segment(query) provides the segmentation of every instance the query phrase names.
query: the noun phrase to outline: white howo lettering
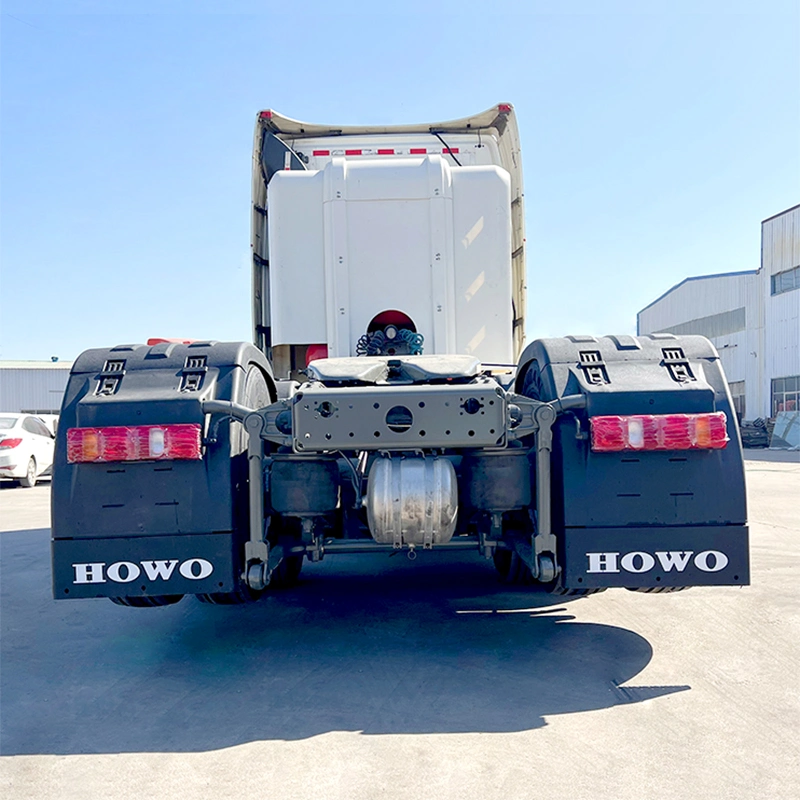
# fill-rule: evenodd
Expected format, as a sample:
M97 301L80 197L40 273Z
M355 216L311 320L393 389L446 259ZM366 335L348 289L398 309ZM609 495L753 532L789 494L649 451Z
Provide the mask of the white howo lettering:
M204 558L192 558L183 561L175 560L145 560L138 563L127 561L119 561L106 566L105 562L80 563L72 564L75 576L72 584L91 584L104 583L108 580L118 583L129 583L138 580L143 570L148 580L153 581L159 580L166 581L171 578L176 569L183 578L191 580L202 580L211 575L214 569L213 564Z
M704 572L712 573L721 571L728 565L729 559L722 551L706 550L696 554L692 551L656 551L654 555L648 552L636 551L626 553L614 552L604 552L586 553L588 561L587 573L618 573L622 570L634 574L648 573L658 565L664 572L683 572L691 561L696 568Z

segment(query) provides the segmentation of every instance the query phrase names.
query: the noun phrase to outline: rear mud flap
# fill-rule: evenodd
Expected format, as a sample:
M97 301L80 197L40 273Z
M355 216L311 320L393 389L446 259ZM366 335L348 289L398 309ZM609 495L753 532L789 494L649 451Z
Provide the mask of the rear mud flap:
M53 589L55 599L215 593L233 591L237 584L234 553L234 537L229 533L210 534L99 538L93 539L57 539L52 542Z
M594 528L568 529L559 536L563 541L563 585L570 589L611 587L648 588L682 586L749 585L748 527L731 525L717 526L627 528Z

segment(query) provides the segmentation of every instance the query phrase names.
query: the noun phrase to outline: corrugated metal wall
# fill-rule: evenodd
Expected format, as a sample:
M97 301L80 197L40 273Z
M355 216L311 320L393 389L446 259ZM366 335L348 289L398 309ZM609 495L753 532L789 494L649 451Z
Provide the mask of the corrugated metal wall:
M800 264L800 205L766 220L762 224L762 268L770 275L790 269Z
M773 379L800 375L800 290L794 290L772 296L770 276L800 266L800 206L762 222L762 265L764 276L764 378L767 385ZM769 385L764 388L769 397Z
M760 382L758 371L759 329L760 324L759 279L757 271L697 277L685 280L638 314L638 325L640 334L663 332L704 335L712 341L719 352L722 365L729 382L744 383L744 403L748 419L760 415L757 411L762 404L758 389Z
M758 278L756 270L751 271L695 277L680 283L652 304L638 313L640 333L657 332L684 325L709 317L743 308L748 309L756 305L758 298ZM746 320L740 330L753 323Z
M71 364L66 363L33 365L29 362L23 362L18 366L12 366L13 362L0 363L0 411L17 413L24 411L43 413L58 413L69 376Z
M665 331L678 334L695 333L708 336L717 348L729 382L745 382L746 418L767 417L771 415L771 383L773 379L800 375L800 290L796 289L775 295L771 293L773 275L800 266L800 205L762 222L762 262L759 271L703 276L690 278L674 287L639 313L638 327L641 334Z

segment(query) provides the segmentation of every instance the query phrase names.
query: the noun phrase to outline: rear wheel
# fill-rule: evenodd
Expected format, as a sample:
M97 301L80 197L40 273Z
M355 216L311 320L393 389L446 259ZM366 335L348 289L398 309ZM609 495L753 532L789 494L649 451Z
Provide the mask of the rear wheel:
M578 589L571 589L560 586L558 580L547 583L541 583L535 580L529 567L519 556L516 552L509 550L496 550L494 556L494 563L501 580L504 584L523 586L537 586L550 594L558 596L581 597L605 591L605 588Z
M531 570L515 551L506 549L499 549L494 552L493 559L495 567L502 583L510 585L519 585L530 586L535 583Z
M216 593L200 594L196 595L197 599L202 603L214 605L241 605L251 603L257 601L263 595L263 591L257 591L252 589L247 585L243 583L234 591L225 593Z
M551 401L556 398L548 396L542 376L538 361L532 360L527 366L522 379L521 393L527 397L544 402ZM560 584L560 575L556 580L546 584L542 584L543 588L551 594L558 596L573 597L583 597L605 591L605 587L587 589L567 588Z
M282 589L289 588L297 584L303 561L304 555L294 555L284 558L273 572L267 588L262 590L254 590L243 581L235 591L226 593L197 594L197 599L203 603L215 605L240 605L254 602L260 599L268 589Z
M234 488L232 494L236 520L233 524L241 531L240 536L245 540L249 534L248 495L247 436L241 423L231 421L231 481ZM252 409L262 408L272 403L272 396L266 375L258 365L250 363L248 367L244 382L231 400ZM200 602L213 605L240 605L255 602L262 596L264 590L254 590L245 581L240 579L236 589L231 592L218 592L195 595ZM236 546L243 552L243 543Z
M146 596L114 597L110 598L112 602L120 606L133 607L158 607L171 605L176 603L183 599L184 595L164 595L160 596Z
M551 594L559 596L580 597L587 596L606 591L606 587L593 588L587 589L577 589L560 586L556 583L551 584L547 584L545 588Z
M36 471L36 462L34 457L31 457L28 462L25 476L20 479L19 482L20 486L27 488L33 488L36 484L37 480Z
M304 556L303 554L286 556L273 572L270 579L269 588L273 588L280 589L294 587L298 582L299 576L302 569Z
M691 587L686 586L672 587L661 586L663 587L626 587L629 591L645 593L671 593L683 591Z

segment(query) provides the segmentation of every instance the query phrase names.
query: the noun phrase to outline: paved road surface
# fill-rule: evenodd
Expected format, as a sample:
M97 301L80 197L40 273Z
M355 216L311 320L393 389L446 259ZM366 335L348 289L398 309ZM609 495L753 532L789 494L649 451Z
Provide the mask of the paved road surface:
M769 453L754 453L747 464L752 532L753 586L698 590L657 597L617 590L572 602L500 588L490 566L471 555L420 558L413 564L403 557L333 558L305 569L303 585L243 608L208 607L189 599L164 609L125 609L102 600L55 602L50 598L47 519L50 488L0 489L0 599L2 603L0 790L4 798L346 798L424 798L474 800L546 797L628 799L667 798L797 798L800 794L800 615L796 593L800 571L800 463Z

